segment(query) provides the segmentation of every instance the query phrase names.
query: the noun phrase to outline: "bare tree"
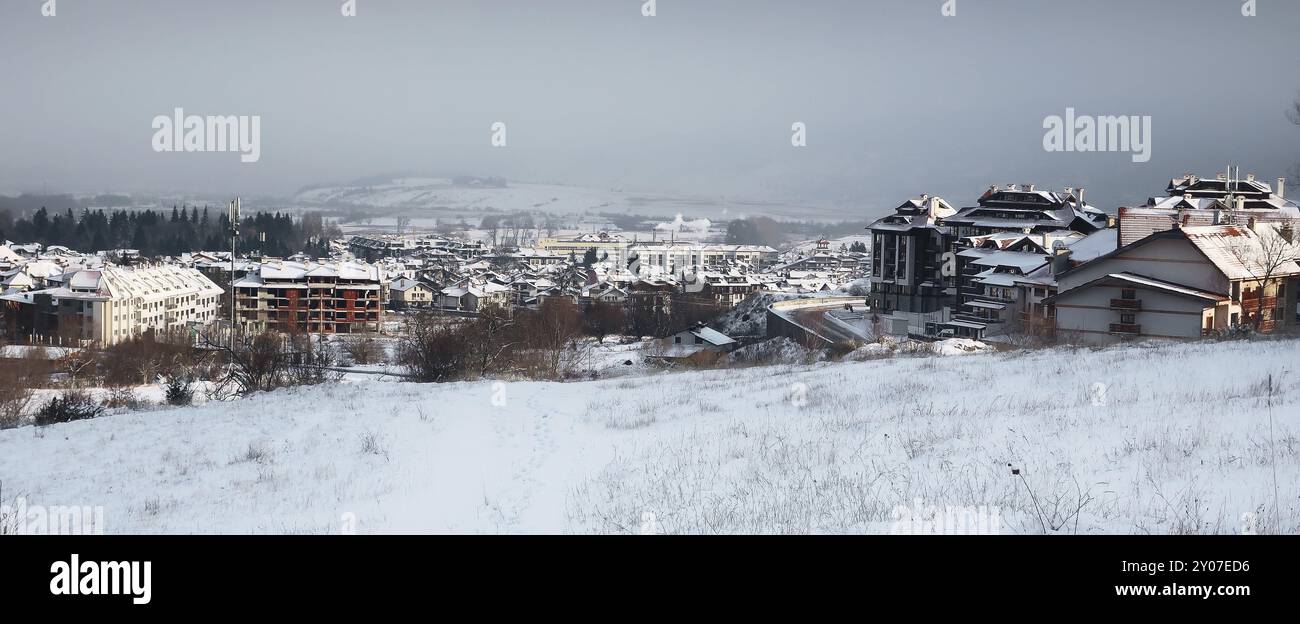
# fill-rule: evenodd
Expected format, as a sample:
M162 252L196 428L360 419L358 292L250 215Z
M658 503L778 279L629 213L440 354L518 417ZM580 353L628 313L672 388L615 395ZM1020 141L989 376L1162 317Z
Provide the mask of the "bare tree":
M473 339L470 345L472 352L471 356L477 373L482 376L499 369L502 363L509 361L510 357L524 341L517 330L518 326L512 315L501 305L493 303L481 309L478 317L472 324L469 330Z
M582 324L576 305L571 300L562 298L553 298L545 300L536 313L530 315L525 331L528 338L528 346L536 351L540 356L540 374L546 378L555 379L560 378L565 371L566 351L576 350L576 342L582 337Z
M1254 287L1241 294L1243 311L1255 331L1270 329L1277 320L1276 315L1280 305L1277 295L1285 289L1281 287L1292 274L1284 270L1300 256L1300 248L1293 242L1299 222L1295 219L1282 222L1260 224L1250 235L1244 236L1230 247L1230 253L1250 277Z
M408 316L399 342L398 359L413 380L421 382L434 382L445 381L461 377L467 369L471 338L465 324L445 317L440 317L428 312Z
M32 401L34 392L26 368L16 365L6 364L0 367L0 429L12 428L22 424L27 410Z
M218 395L232 389L235 395L258 391L269 391L288 386L318 384L336 378L337 374L329 368L334 365L333 353L325 343L323 335L314 339L304 334L286 334L270 330L255 332L236 329L233 338L228 334L220 335L206 334L201 337L202 346L217 353L218 358L228 363L225 375L218 384Z
M96 350L91 347L72 349L57 359L56 364L60 370L68 375L70 385L74 388L78 387L83 381L88 381L88 377L94 374L99 357Z
M352 365L367 365L379 362L383 357L383 349L379 342L372 336L348 337L342 341L342 349Z
M586 333L597 338L598 342L603 342L605 337L623 332L627 323L626 315L623 306L599 300L595 300L590 303L584 311L583 319Z

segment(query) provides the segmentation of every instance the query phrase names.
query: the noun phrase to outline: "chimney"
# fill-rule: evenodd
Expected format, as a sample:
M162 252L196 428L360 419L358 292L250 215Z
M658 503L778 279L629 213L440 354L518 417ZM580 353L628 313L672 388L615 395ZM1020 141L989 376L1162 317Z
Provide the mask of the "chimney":
M930 218L935 218L938 211L940 207L939 204L939 197L928 197Z
M1027 184L1022 185L1023 190L1025 190L1031 192L1035 191L1035 185L1031 183Z
M1084 198L1085 189L1081 187L1077 189L1078 204L1080 208L1086 206Z
M1277 177L1277 183L1275 193L1278 198L1281 199L1285 198L1285 177Z
M1253 182L1257 179L1254 173L1247 173L1247 178L1245 179L1249 182Z
M1054 277L1068 270L1071 266L1071 261L1072 251L1062 243L1058 246L1054 246L1051 262L1051 270Z
M1237 196L1235 199L1235 208L1238 210L1243 210L1245 206L1244 207L1245 198L1241 196Z

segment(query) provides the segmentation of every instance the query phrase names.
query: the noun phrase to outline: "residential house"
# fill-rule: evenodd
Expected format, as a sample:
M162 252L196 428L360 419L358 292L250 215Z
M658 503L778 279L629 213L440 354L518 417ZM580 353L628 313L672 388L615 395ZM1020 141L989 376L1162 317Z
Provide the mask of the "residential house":
M1296 325L1296 292L1300 283L1300 267L1295 260L1300 253L1276 226L1257 223L1255 228L1233 225L1189 226L1156 232L1058 275L1058 294L1049 300L1056 307L1057 331L1077 334L1084 342L1105 343L1140 337L1193 338L1239 327L1254 327L1267 332Z
M439 294L429 285L413 279L403 277L390 283L389 288L391 307L395 309L415 309L432 307Z

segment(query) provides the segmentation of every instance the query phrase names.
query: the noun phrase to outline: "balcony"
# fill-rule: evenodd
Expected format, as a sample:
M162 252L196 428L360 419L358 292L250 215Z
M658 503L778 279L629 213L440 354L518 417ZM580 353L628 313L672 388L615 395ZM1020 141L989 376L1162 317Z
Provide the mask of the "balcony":
M1110 323L1109 328L1110 332L1114 334L1121 334L1136 335L1141 333L1141 326L1137 324Z
M1110 308L1120 310L1141 310L1141 299L1110 299Z

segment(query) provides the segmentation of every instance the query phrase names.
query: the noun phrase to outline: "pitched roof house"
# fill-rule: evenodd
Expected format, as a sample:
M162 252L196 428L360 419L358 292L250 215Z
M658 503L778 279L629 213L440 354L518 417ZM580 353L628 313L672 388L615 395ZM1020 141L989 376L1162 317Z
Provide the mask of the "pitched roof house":
M1271 225L1261 224L1254 229L1232 225L1183 227L1157 232L1058 275L1059 293L1048 301L1055 306L1057 331L1077 334L1085 342L1103 343L1136 337L1193 338L1247 325L1265 331L1296 325L1296 291L1300 281L1300 250Z

